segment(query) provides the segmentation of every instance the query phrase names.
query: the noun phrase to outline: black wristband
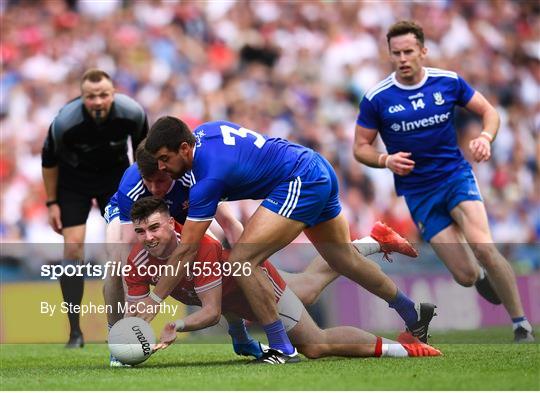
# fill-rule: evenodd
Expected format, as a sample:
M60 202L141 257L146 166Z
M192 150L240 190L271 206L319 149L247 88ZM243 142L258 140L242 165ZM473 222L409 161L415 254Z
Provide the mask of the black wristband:
M58 204L58 200L54 199L56 200L53 200L47 201L45 205L48 207L52 206L53 205Z

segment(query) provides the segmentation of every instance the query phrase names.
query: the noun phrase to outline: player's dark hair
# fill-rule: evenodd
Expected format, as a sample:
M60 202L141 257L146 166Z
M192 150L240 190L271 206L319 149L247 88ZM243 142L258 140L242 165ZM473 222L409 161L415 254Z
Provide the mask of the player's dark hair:
M413 21L402 20L394 24L390 27L386 36L389 47L391 38L408 34L413 34L419 43L420 47L424 47L424 33L422 27Z
M139 172L143 178L147 179L151 177L156 174L159 170L157 161L152 154L145 149L146 138L141 141L136 150L135 157Z
M139 221L143 221L156 212L163 213L170 215L168 206L163 199L151 196L145 197L138 200L133 204L130 213L131 220L134 222Z
M94 83L99 82L104 78L112 82L112 80L108 73L102 70L94 68L90 69L88 69L83 75L81 79L81 85L87 80Z
M151 154L155 154L160 148L165 147L171 151L178 151L181 144L185 142L194 147L196 141L195 137L187 125L181 120L175 117L169 116L165 116L158 119L152 126L149 132L145 146L145 147Z

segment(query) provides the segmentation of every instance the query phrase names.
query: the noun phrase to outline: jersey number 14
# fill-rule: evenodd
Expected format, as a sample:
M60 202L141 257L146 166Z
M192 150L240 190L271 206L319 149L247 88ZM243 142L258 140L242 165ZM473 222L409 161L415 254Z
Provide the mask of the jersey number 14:
M419 108L423 109L425 107L425 103L423 102L422 98L420 98L415 101L413 101L411 102L414 110L416 111Z
M236 135L240 137L245 138L249 135L255 137L254 144L258 149L262 148L266 141L266 140L263 136L256 132L242 127L243 128L236 129L227 125L222 125L220 126L223 138L224 145L236 145L236 138L232 135Z

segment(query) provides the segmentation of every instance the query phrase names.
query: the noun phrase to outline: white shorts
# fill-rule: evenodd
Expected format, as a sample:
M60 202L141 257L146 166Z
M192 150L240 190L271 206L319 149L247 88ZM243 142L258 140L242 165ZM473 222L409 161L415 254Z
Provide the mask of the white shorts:
M303 304L294 292L287 286L280 299L277 304L278 312L281 319L284 325L286 331L291 330L300 320L301 315L305 308Z

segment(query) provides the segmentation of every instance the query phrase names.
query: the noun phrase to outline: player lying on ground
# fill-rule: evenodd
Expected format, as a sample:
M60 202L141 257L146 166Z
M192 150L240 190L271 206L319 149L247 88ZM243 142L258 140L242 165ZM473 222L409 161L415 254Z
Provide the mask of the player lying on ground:
M408 333L400 334L401 343L375 336L358 328L342 326L323 330L318 327L308 314L299 298L295 295L293 286L288 286L273 265L267 260L254 269L260 269L272 287L280 317L293 343L301 353L310 358L318 358L326 356L347 356L358 357L381 356L401 357L414 356L437 356L441 354L438 350L421 342ZM217 324L223 312L231 324L230 332L237 343L252 341L244 326L242 319L257 321L257 318L226 265L230 263L228 250L223 250L219 242L205 234L201 242L196 261L210 261L208 269L196 275L194 270L180 281L170 295L184 304L201 306L201 309L180 320L167 324L163 330L160 344L156 345L156 350L165 348L176 340L176 331L191 331L198 330ZM128 301L134 303L147 296L151 285L155 285L158 278L143 273L135 267L165 264L168 256L172 253L180 240L182 227L170 216L167 206L161 199L150 197L138 200L132 207L131 216L138 242L133 248L127 262L133 267L132 272L126 279L128 290ZM284 363L281 357L265 357L266 363Z

